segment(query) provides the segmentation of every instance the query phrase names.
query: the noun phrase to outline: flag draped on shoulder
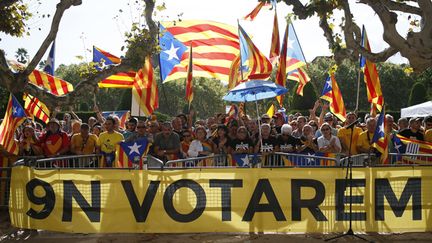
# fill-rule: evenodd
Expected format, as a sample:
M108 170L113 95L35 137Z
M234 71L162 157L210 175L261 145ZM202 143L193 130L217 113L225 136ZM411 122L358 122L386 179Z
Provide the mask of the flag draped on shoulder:
M106 111L102 112L102 116L105 118L109 117L110 116L116 116L120 119L120 123L119 126L123 128L127 127L126 126L127 121L128 121L130 116L130 112L127 110L121 110L119 111Z
M6 151L11 154L17 155L19 151L19 147L16 139L15 138L15 132L19 126L23 123L26 117L24 110L16 98L11 94L8 102L4 118L0 126L0 146Z
M273 25L273 30L272 34L270 51L269 58L272 63L277 59L280 54L280 46L279 31L277 15L276 8L275 11Z
M184 78L187 72L188 58L186 51L188 46L193 45L193 56L194 62L193 69L194 77L199 77L214 78L228 83L231 63L239 52L239 45L236 27L212 21L183 21L174 23L170 22L165 22L160 25L159 43L161 48L160 57L160 62L161 78L163 82Z
M186 78L186 100L188 101L189 107L193 99L193 59L192 44L190 45L189 56L189 62L187 70L188 70Z
M43 70L45 72L53 76L54 76L55 70L55 41L54 41L51 47L51 49L49 53L48 58L46 62L46 64Z
M381 163L386 164L388 163L388 136L386 136L386 132L385 115L384 111L382 111L379 116L377 122L376 128L374 134L374 135L371 141L372 146L376 148L381 154L380 159Z
M272 65L265 55L255 46L250 38L241 26L238 26L239 30L240 52L241 61L240 66L244 79L265 79L269 77L271 73L272 69Z
M48 123L50 116L50 112L47 106L43 103L37 98L29 94L24 94L23 98L25 103L24 104L24 108L29 116L33 116L37 118L46 124Z
M268 4L264 1L260 2L259 2L255 8L248 14L242 19L247 20L253 21L258 14L262 8L263 7L267 5Z
M149 145L147 138L142 138L135 141L129 142L121 142L118 147L118 162L117 167L124 168L136 168L143 169L143 157L147 154Z
M380 82L379 76L377 71L376 64L370 61L363 56L360 56L360 66L363 71L364 75L364 81L366 85L367 94L369 102L373 104L375 108L381 111L384 102ZM371 52L371 50L366 31L363 25L362 34L362 39L361 43L362 47Z
M329 107L331 112L342 121L345 121L346 117L346 110L344 104L344 103L341 92L336 81L334 74L335 73L331 71L329 75L326 79L322 93L320 98L326 100L330 103Z
M152 114L157 109L159 104L158 93L158 87L154 75L153 68L150 55L145 58L145 62L142 69L139 70L136 75L134 85L132 91L133 96L139 105L139 107L147 116Z
M284 87L286 87L286 78L287 80L286 72L287 74L286 68L287 62L288 42L288 33L289 35L288 28L288 24L287 26L284 35L283 40L282 47L280 51L279 62L279 64L277 70L275 79L275 83L276 83ZM280 106L283 107L283 96L278 96L276 97L278 101Z

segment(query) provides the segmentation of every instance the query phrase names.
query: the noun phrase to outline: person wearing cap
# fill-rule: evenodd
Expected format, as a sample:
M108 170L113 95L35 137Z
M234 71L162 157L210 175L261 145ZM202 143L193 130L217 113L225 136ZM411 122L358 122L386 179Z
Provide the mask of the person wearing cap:
M424 137L424 141L428 142L432 142L432 115L428 115L430 116L425 117L424 122L423 120L425 133Z
M281 129L285 122L285 120L283 114L279 112L278 112L273 115L274 122L275 124L274 123L274 128L276 132L276 134L281 134Z
M267 114L263 114L261 117L261 123L264 124L270 124L271 120L270 116Z
M399 135L411 139L419 140L420 141L424 141L424 136L421 132L420 130L421 126L421 118L417 117L414 117L410 119L409 124L409 128L407 128L399 132Z
M42 149L43 153L46 157L53 157L63 155L69 152L69 148L70 144L69 138L66 132L63 132L60 128L60 123L57 119L53 118L48 122L46 132L42 134L39 138L39 143Z
M340 128L338 131L337 136L340 140L342 148L342 153L348 154L352 155L356 155L358 153L357 151L357 147L356 145L360 135L363 131L360 127L356 126L355 125L352 129L347 127L354 122L356 122L357 116L354 112L349 112L346 117L345 126ZM351 149L349 152L350 145L351 143ZM352 136L352 140L351 142L351 138Z
M292 128L289 124L284 124L281 128L281 133L282 134L278 135L277 139L279 146L280 152L289 153L293 153L297 152L296 147L301 145L300 139L296 138L290 134L292 134Z

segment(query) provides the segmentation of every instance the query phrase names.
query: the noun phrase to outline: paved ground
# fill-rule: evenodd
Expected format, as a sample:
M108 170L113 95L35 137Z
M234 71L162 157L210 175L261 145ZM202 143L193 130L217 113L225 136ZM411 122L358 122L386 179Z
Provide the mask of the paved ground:
M311 234L246 234L224 233L176 234L71 234L43 231L36 231L20 230L11 226L6 211L0 211L0 242L14 242L19 241L47 243L73 243L77 242L84 243L103 243L120 242L124 243L143 242L155 242L178 243L183 242L192 243L199 242L206 243L213 242L217 243L246 242L261 243L284 242L297 242L306 243L321 242L335 235ZM382 235L376 234L360 235L369 241L378 242L404 242L409 243L432 242L432 232L430 233L413 233ZM365 242L351 236L346 236L332 242Z

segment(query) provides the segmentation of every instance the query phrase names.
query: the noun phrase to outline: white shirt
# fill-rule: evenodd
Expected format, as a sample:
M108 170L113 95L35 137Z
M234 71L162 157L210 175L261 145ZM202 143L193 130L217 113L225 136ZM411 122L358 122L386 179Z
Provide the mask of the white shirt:
M317 140L319 150L320 149L326 146L329 146L331 142L334 138L335 141L335 144L337 148L338 148L336 152L340 152L341 150L341 146L339 138L333 135L330 136L332 137L328 140L322 136L320 136Z

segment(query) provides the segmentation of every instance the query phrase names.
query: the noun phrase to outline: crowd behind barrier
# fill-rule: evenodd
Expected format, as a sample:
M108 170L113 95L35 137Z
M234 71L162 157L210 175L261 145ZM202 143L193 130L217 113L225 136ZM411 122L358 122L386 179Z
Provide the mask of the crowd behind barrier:
M327 111L328 106L317 101L309 115L297 113L288 115L281 111L271 116L264 114L257 120L239 112L219 113L205 119L193 121L194 113L177 115L170 121L161 122L154 116L139 119L132 117L123 125L121 118L114 116L104 117L97 107L95 107L96 117L90 117L87 122L82 121L75 113L65 113L61 120L56 119L54 114L45 127L36 121L28 120L14 133L20 149L18 157L11 156L2 151L1 184L4 188L10 175L10 168L18 158L24 158L20 162L38 169L49 168L87 168L168 169L176 168L231 167L330 167L346 165L350 154L353 166L427 165L432 163L432 115L422 118L414 117L410 119L402 118L395 122L392 116L386 114L385 121L386 125L385 134L388 144L388 153L385 160L383 155L373 146L372 141L377 124L377 118L367 114L361 122L352 128L348 126L358 120L356 113L348 113L345 122L338 121L336 117Z

